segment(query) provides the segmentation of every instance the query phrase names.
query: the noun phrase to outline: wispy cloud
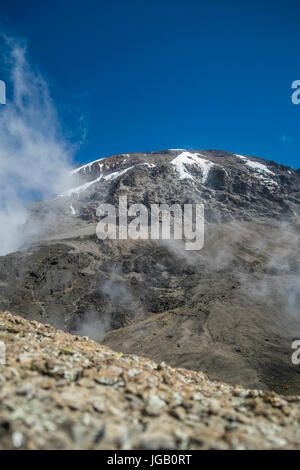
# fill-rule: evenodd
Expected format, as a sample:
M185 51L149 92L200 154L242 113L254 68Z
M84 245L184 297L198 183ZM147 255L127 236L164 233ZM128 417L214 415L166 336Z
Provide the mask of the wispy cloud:
M10 81L9 85L13 92L12 98L7 100L7 104L0 109L0 255L16 250L22 245L22 230L20 226L25 222L27 215L26 205L34 198L49 198L65 188L72 162L73 147L66 140L62 134L57 113L53 102L50 96L47 83L43 77L31 67L27 57L27 48L25 43L10 37L2 36L1 40L4 46L1 53L1 59L8 69Z

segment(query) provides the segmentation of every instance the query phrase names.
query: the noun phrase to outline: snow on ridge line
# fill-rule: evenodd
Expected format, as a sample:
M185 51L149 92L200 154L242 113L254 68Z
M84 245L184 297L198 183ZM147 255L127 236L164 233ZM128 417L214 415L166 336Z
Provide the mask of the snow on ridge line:
M85 169L89 167L90 168L93 164L98 163L100 170L100 176L94 180L70 189L57 196L57 198L64 197L69 197L74 194L78 194L84 191L94 184L102 180L107 181L112 181L120 176L121 176L134 167L134 165L129 167L122 170L116 171L109 174L105 176L103 174L103 168L104 164L100 163L101 159L90 163L72 171L72 174L76 173L83 168ZM150 168L154 168L156 165L154 164L145 162L138 165L144 165ZM123 154L123 157L130 154Z
M246 159L248 158L244 156L239 154L233 154L236 156L242 159Z
M103 177L104 180L108 181L113 180L124 174L131 169L135 167L133 166L132 166L125 169L111 173L110 174Z
M249 160L247 162L246 160L246 165L251 168L259 172L266 173L267 173L274 176L276 175L265 165L261 163Z
M92 181L83 184L74 188L72 188L57 196L57 198L65 197L69 197L75 194L80 195L78 194L88 189L89 187L102 180L107 181L111 181L126 173L128 171L134 167L132 166L123 170L111 173L105 176L104 176L102 172L99 177ZM101 173L103 165L99 164L100 168Z
M270 175L276 176L266 165L249 159L249 158L246 157L238 154L234 154L238 157L246 161L245 162L245 163L248 167L253 169L260 173L266 174L266 173Z
M91 171L91 167L96 163L100 162L103 159L101 158L99 159L94 161L83 165L71 171L71 174L76 174L83 169L85 172L88 167L90 172Z
M101 162L101 160L103 160L111 157L102 157L96 160L83 165L71 171L71 174L76 174L82 170L83 170L85 173L86 169L90 169L88 170L91 171L91 167L95 164ZM118 156L123 157L130 157L130 154L126 153L128 154L121 154Z
M175 166L176 170L179 175L179 179L189 179L194 180L194 177L187 171L186 166L196 165L200 168L202 175L202 183L204 184L207 180L210 170L214 165L213 163L206 159L204 155L197 153L191 153L187 151L184 151L173 160L171 162L172 165Z

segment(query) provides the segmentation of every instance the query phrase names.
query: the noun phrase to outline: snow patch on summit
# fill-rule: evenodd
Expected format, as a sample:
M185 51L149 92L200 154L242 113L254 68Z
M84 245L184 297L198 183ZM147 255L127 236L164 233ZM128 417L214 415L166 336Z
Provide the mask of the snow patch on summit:
M245 165L256 173L256 177L260 179L264 184L270 187L273 186L278 186L278 183L271 178L274 176L276 176L275 173L270 170L266 165L256 161L251 160L244 156L237 154L234 155L236 156L243 160Z
M275 176L275 174L265 165L261 163L251 160L248 158L244 156L237 154L234 155L237 156L237 157L244 160L246 165L250 168L251 168L259 172L260 173L269 174Z
M267 166L261 163L260 163L253 161L248 160L247 162L246 160L246 165L251 168L259 172L260 173L269 174L275 176L275 174L270 170L269 170Z
M191 153L186 151L178 155L175 159L170 162L175 168L181 180L186 179L190 179L194 181L194 176L189 173L188 168L190 166L196 165L200 169L202 176L202 183L205 184L207 180L210 170L214 165L213 163L206 159L203 155L195 153Z

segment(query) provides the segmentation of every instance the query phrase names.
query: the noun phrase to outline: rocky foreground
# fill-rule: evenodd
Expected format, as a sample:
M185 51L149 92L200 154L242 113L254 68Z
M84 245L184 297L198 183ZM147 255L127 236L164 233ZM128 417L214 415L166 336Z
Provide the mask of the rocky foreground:
M219 382L212 382L202 373L172 368L163 363L159 365L145 358L117 353L85 337L74 336L34 321L29 321L6 312L0 313L0 340L6 344L6 364L0 365L0 449L224 449L295 449L300 447L300 396L282 397L274 393L248 389Z

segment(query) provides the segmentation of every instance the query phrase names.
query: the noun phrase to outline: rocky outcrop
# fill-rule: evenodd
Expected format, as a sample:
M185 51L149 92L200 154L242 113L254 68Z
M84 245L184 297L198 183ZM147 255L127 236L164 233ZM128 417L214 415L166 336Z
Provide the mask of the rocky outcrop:
M0 312L0 341L6 345L6 364L0 365L0 449L197 449L299 449L300 431L298 423L300 418L300 396L282 397L274 393L228 385L222 382L212 382L203 373L173 368L164 363L158 364L142 357L117 353L85 337L74 336L34 321L28 321L7 312Z

